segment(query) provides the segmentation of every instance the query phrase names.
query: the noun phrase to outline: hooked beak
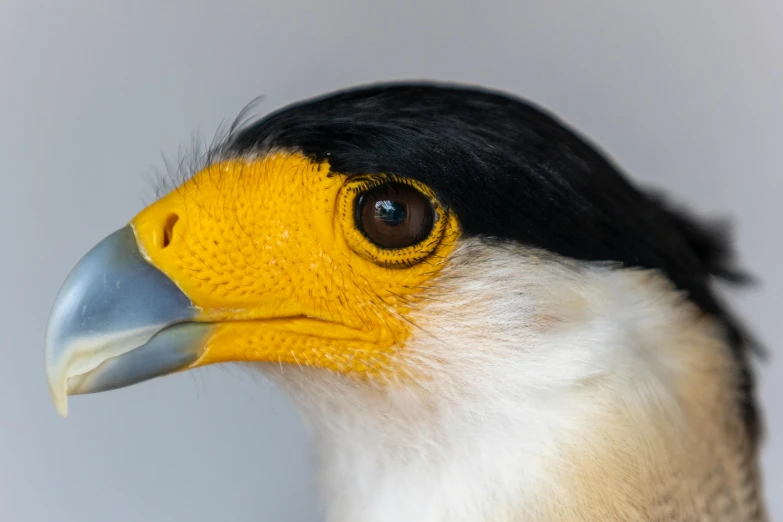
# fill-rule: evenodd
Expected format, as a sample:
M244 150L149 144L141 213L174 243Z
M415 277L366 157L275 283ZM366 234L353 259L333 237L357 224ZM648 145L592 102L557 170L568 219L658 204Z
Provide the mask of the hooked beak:
M59 293L51 313L46 333L45 348L46 373L50 392L58 412L67 416L67 396L104 391L126 386L187 368L201 356L212 325L195 322L198 310L187 296L165 275L145 259L139 249L133 228L129 225L107 237L84 256L68 276Z

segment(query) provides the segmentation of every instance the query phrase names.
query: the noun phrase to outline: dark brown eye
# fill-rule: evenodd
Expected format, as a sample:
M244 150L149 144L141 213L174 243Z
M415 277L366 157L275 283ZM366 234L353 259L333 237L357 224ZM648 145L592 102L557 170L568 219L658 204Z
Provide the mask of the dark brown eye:
M364 235L379 247L390 249L401 248L411 246L425 239L432 231L434 220L434 210L429 199L413 187L402 183L386 183L371 189L364 193L357 199L355 219L358 228Z

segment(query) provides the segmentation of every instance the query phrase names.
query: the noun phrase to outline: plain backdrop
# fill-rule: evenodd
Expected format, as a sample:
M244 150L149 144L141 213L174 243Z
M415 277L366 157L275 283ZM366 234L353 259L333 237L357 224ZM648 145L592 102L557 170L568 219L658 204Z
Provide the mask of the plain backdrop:
M766 488L774 519L783 519L783 362L781 358L781 212L783 128L783 3L776 1L571 1L458 2L447 0L409 2L165 0L123 2L7 1L0 2L0 489L0 521L32 521L317 521L322 519L312 482L306 433L286 399L261 380L231 368L211 368L160 379L115 392L71 399L69 419L60 419L50 401L44 377L43 338L49 308L66 273L93 244L123 224L152 199L151 171L163 168L162 153L176 160L196 131L210 139L220 123L231 120L251 99L265 94L260 112L340 87L381 80L428 79L461 81L505 89L544 105L601 145L636 181L663 189L702 214L733 217L740 260L762 281L759 288L732 294L734 304L773 352L760 377L768 434L764 449Z

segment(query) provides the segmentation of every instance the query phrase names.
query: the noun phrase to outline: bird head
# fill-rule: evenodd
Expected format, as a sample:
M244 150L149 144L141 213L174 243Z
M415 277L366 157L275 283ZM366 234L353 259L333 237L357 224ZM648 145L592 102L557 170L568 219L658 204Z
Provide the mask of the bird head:
M708 427L727 416L751 448L755 423L744 333L710 288L714 277L734 278L724 244L711 230L632 185L607 158L557 119L528 103L500 93L467 87L424 84L368 86L322 96L237 125L206 156L200 169L89 252L68 277L55 303L46 335L46 374L56 408L65 415L68 395L104 391L215 363L252 364L289 391L325 448L323 468L354 475L385 474L416 465L429 482L459 487L454 475L491 498L500 490L518 491L578 474L574 497L594 499L589 481L614 468L617 479L642 489L657 474L643 467L653 446L667 463L675 453L670 442L690 432L694 414ZM436 493L418 483L409 496L425 506ZM362 481L355 486L371 497Z

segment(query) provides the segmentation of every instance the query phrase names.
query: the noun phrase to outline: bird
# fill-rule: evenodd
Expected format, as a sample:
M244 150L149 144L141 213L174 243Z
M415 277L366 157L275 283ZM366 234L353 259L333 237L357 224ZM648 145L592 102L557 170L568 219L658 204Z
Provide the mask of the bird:
M263 115L242 114L174 187L89 251L66 278L53 305L45 335L45 374L56 409L65 417L68 396L106 391L213 364L238 363L261 373L290 397L312 439L318 487L329 522L638 521L764 521L766 517L759 457L763 428L754 388L754 355L759 344L718 293L717 284L744 284L752 278L737 267L727 227L704 219L657 191L636 185L604 150L545 108L508 92L471 84L404 81L364 84L312 97Z

